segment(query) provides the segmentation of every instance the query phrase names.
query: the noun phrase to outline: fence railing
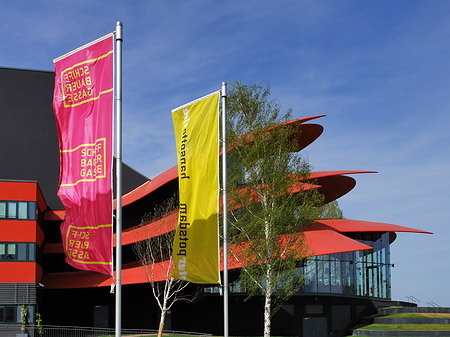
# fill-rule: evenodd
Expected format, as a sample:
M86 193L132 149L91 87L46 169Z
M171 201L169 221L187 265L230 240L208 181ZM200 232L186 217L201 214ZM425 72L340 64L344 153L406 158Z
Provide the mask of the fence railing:
M439 307L441 306L436 303L432 301L428 301L430 302L426 302L427 305L431 307Z
M85 327L63 326L42 325L39 330L38 327L34 325L26 325L24 332L21 328L21 325L3 324L5 325L0 325L0 337L16 337L17 335L24 334L29 337L114 337L115 333L114 329L107 328ZM122 329L122 335L139 336L152 336L157 335L158 331L150 329ZM169 331L165 330L163 334L170 334L184 336L211 336L211 334L177 331Z
M406 296L406 299L417 304L418 304L422 301L417 298L413 296Z

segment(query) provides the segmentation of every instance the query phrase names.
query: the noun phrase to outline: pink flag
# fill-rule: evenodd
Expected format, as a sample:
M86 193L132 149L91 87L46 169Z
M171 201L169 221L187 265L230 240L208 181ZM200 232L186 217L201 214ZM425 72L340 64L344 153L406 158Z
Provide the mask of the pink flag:
M67 262L76 268L112 275L112 164L113 94L114 38L111 34L54 60L55 72L55 84L53 104L58 130L60 153L60 177L58 195L66 210L65 219L61 225L61 234Z

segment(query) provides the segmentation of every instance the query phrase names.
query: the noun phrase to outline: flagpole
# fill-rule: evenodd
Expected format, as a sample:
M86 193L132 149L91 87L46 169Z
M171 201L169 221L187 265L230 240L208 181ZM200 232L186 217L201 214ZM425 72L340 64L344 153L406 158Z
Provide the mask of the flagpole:
M224 309L224 337L229 337L228 299L228 248L227 225L227 148L226 125L226 82L222 82L222 88L221 92L222 98L222 176L223 204L223 287Z
M117 21L116 26L116 283L115 292L116 296L115 319L115 337L121 337L122 297L122 282L121 278L122 270L122 191L122 45L123 39L122 22Z

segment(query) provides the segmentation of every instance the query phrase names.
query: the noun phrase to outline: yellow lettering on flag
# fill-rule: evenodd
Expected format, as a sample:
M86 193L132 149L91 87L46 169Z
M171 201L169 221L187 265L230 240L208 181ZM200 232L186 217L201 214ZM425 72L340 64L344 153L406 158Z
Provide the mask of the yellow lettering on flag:
M176 140L178 163L179 195L179 218L173 245L174 270L172 272L172 277L195 283L210 284L220 283L219 264L218 211L218 173L219 169L218 164L219 145L218 138L218 116L220 92L216 92L174 110L172 114Z

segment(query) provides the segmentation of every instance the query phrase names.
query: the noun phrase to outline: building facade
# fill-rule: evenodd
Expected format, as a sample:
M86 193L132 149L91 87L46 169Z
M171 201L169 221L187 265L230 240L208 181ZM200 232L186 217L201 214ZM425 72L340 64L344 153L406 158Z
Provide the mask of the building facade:
M0 162L0 324L16 324L20 322L20 309L23 304L29 309L29 323L33 322L35 313L40 312L44 324L73 325L114 327L114 296L109 292L113 279L103 274L77 270L65 263L59 226L64 218L65 212L56 194L59 181L59 155L57 131L52 106L54 72L0 68L0 142L3 146L3 158ZM350 326L366 315L373 313L377 306L391 305L390 245L399 231L425 233L419 230L388 224L345 219L333 220L318 220L304 231L314 257L301 269L306 278L303 290L285 303L274 317L272 330L275 335L288 335L345 336ZM124 164L123 169L123 258L122 275L123 293L122 326L126 328L157 328L159 321L159 312L146 277L133 250L134 242L152 237L159 220L142 223L142 217L176 192L178 188L177 167L173 167L151 180ZM174 330L198 331L222 334L222 299L219 288L205 286L202 299L194 303L177 303L168 315L166 327ZM238 281L239 265L231 260L230 267L231 292L230 297L230 335L257 335L262 333L262 299L257 296L245 301L246 295ZM352 190L356 181L350 176L367 172L362 171L329 171L311 173L327 203L335 200ZM288 122L298 130L298 149L302 150L321 135L323 127L310 121L324 116L315 116ZM175 230L177 212L164 216Z

